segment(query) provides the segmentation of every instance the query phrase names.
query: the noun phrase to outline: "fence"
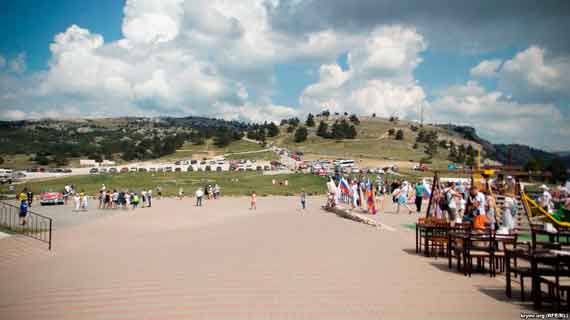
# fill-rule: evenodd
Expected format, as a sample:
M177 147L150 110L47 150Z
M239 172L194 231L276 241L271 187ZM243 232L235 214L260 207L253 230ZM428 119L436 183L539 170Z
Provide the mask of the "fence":
M52 246L52 225L53 221L52 218L48 217L29 211L27 216L25 225L20 225L19 207L2 201L0 201L0 229L5 229L6 231L26 236L48 244L48 249L51 250Z

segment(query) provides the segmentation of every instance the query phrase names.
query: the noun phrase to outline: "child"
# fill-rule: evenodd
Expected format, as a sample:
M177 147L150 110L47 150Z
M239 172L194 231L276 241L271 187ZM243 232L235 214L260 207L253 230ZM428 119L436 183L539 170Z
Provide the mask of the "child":
M74 200L75 210L77 213L80 209L81 203L81 199L79 193L75 193L74 196Z
M84 191L83 190L80 194L82 204L81 206L82 210L87 211L88 205L88 198Z
M251 196L251 203L250 210L256 210L256 195L255 191L252 191Z
M26 225L26 219L28 212L28 208L29 204L27 199L20 201L20 213L19 211L20 222L21 226Z

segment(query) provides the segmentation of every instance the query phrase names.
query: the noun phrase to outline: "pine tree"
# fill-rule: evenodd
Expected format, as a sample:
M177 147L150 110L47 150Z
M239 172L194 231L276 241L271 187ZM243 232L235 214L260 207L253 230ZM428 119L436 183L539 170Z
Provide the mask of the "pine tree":
M319 136L323 138L329 138L330 133L329 132L328 124L326 122L322 121L321 121L317 129L317 136Z
M404 133L402 129L399 129L396 133L395 139L398 140L403 140L404 138Z
M306 127L300 126L302 127L297 128L297 129L295 132L294 140L297 144L306 140L308 135L308 132Z
M305 123L307 127L314 127L315 125L314 116L310 113L309 112L307 119Z
M267 136L270 137L274 137L278 135L280 130L279 129L279 128L275 123L271 122L267 127Z
M360 124L360 121L356 115L357 114L352 114L349 119L353 124L358 125Z

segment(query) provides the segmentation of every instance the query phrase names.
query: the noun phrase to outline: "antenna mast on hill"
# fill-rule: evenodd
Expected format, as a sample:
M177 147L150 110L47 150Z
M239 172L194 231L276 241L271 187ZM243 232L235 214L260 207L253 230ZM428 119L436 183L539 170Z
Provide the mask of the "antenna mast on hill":
M423 118L424 106L424 102L423 101L420 105L420 124L422 128L424 123Z

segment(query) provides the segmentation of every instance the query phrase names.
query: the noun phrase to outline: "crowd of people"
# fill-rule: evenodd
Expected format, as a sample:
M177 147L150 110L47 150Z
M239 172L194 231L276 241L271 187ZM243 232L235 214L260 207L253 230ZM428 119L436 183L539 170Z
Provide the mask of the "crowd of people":
M119 208L126 209L131 209L133 210L139 207L143 208L152 206L153 190L151 189L143 189L139 191L126 190L108 189L104 183L99 190L98 199L98 209L115 209ZM79 203L77 197L75 203L77 211ZM157 194L160 189L160 187L157 187Z
M204 187L205 188L199 187L195 192L196 202L196 206L202 206L203 204L203 200L204 198L208 200L215 199L219 199L221 195L221 187L217 184L213 185L209 184ZM182 199L180 196L180 192L179 194L179 198Z

